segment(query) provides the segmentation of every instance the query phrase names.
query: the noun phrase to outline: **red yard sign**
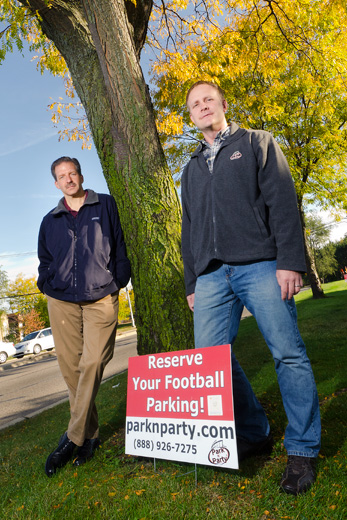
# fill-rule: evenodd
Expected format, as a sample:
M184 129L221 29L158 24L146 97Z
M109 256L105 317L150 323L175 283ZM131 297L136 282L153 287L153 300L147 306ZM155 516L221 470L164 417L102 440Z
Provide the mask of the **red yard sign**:
M135 455L234 468L238 468L235 426L232 393L231 358L231 345L213 347L129 358L127 405L126 438L126 453Z

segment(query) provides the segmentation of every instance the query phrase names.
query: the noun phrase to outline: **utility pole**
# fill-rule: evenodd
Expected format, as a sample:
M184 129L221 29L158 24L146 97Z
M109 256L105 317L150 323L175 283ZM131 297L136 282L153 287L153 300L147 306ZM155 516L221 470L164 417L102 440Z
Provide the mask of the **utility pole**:
M130 310L131 316L132 326L135 327L135 323L133 313L132 308L128 286L124 289L126 290L126 294Z

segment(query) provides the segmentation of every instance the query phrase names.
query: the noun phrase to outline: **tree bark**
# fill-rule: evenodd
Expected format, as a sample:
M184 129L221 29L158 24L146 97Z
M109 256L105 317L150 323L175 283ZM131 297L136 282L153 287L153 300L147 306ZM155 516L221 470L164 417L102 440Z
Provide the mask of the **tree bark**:
M192 317L186 302L183 277L183 268L180 250L180 232L181 210L175 187L158 138L150 96L139 63L139 56L147 26L152 0L137 1L137 7L125 5L124 0L112 0L52 1L49 9L43 0L30 0L21 2L39 13L43 32L53 41L68 65L74 85L86 111L94 141L110 192L116 198L132 266L132 282L134 287L139 354L193 348L193 334Z
M306 231L305 217L302 205L302 202L299 201L299 212L301 221L303 236L307 269L307 275L309 279L310 285L312 290L313 298L316 299L324 298L325 296L324 292L322 288L316 268L315 264L315 260L310 247L308 237Z

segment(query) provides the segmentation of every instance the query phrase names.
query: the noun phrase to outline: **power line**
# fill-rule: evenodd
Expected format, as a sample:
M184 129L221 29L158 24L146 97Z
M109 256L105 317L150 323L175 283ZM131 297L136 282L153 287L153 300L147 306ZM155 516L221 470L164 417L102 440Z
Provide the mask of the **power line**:
M29 252L18 253L8 254L0 254L0 258L15 257L22 256L26 256L37 255L37 251L33 251Z
M35 295L39 295L42 293L40 292L35 292L33 293L21 294L13 295L9 295L1 297L0 298L1 299L10 299L24 297Z
M327 229L331 230L332 228L336 227L341 223L347 222L347 218L343 218L338 221L326 222L321 221L319 224L311 226L308 223L306 227L310 230L310 228L314 228L312 229L315 230L319 231L322 229ZM308 216L311 216L309 213Z

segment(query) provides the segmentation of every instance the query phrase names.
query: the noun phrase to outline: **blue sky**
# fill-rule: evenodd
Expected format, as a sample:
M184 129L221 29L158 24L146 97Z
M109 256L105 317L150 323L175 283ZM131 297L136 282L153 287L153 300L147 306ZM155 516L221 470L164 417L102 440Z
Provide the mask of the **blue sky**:
M53 179L50 172L50 166L53 160L64 155L77 157L81 164L85 180L84 186L99 192L109 193L103 176L99 160L95 148L89 151L81 149L81 144L58 140L58 129L54 127L51 121L51 114L47 107L51 101L64 96L64 86L62 80L51 75L47 72L42 76L36 69L28 54L24 57L16 51L8 56L0 67L0 95L2 102L0 121L0 168L1 190L0 219L1 226L0 243L0 264L12 280L21 271L27 276L36 275L37 267L36 251L38 230L43 216L55 206L61 196L61 192L55 188Z
M0 68L0 97L1 101L0 130L0 168L1 190L0 219L1 226L0 241L0 266L13 280L19 272L27 276L36 276L38 263L36 255L38 230L43 216L56 205L60 197L60 192L55 188L50 171L51 162L62 155L77 157L81 164L85 180L84 187L89 187L98 192L109 193L103 176L99 160L94 146L90 151L81 149L80 143L71 143L66 140L58 142L58 129L54 127L51 121L51 113L47 107L52 101L64 96L64 86L62 80L54 77L47 72L43 76L38 72L28 53L23 57L17 50L7 56ZM347 233L347 221L332 230L331 239L336 240ZM326 221L331 222L332 218L326 215Z

